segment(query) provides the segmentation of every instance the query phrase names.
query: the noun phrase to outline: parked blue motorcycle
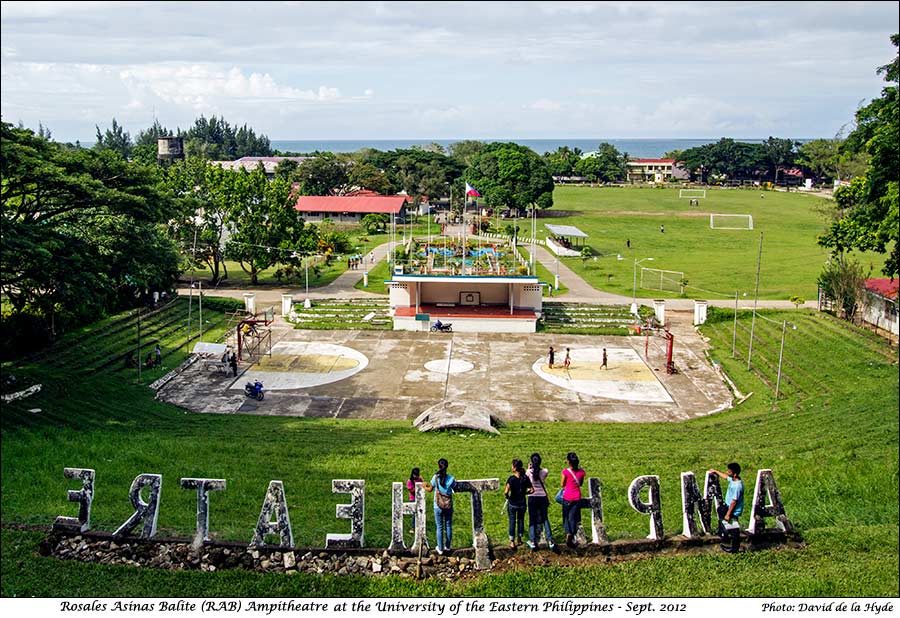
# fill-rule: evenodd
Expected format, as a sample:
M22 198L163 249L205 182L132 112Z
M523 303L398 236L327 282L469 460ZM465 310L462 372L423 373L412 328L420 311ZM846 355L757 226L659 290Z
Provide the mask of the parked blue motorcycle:
M254 383L246 382L244 391L246 396L261 401L264 399L263 383L257 379Z

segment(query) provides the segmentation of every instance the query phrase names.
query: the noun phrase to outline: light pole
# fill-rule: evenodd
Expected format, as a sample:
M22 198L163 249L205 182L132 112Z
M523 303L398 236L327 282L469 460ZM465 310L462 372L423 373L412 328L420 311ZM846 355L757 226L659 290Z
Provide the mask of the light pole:
M311 308L311 302L309 298L308 272L308 264L309 256L307 255L304 261L305 279L305 283L306 291L304 303L304 308L308 309Z
M652 261L656 258L650 257L639 260L634 260L633 271L633 300L631 308L631 312L636 315L637 314L636 291L636 269L637 265L645 261Z

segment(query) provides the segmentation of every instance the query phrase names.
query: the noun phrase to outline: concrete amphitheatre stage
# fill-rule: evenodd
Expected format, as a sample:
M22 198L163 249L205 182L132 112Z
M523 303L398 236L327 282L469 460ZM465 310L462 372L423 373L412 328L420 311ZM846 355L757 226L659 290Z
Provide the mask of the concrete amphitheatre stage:
M479 422L463 425L487 430L491 422L535 421L624 422L680 421L713 413L731 406L734 396L704 356L705 345L692 327L676 328L675 364L679 372L670 376L665 370L665 350L661 341L647 341L642 337L489 333L435 333L383 331L315 331L276 329L271 357L244 369L237 378L204 371L199 362L160 389L157 397L195 412L227 414L236 413L327 418L410 420L434 414L456 418L471 415ZM266 399L260 402L246 398L241 391L245 382L260 378L266 386ZM556 350L556 369L547 367L547 349L552 344ZM571 349L572 364L567 372L562 366L566 346ZM609 351L609 369L600 369L602 347Z

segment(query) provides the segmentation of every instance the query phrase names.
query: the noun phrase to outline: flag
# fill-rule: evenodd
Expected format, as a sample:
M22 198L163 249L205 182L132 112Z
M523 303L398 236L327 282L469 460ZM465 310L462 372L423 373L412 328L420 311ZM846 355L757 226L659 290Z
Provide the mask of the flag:
M481 197L481 194L473 187L467 183L465 185L465 196Z

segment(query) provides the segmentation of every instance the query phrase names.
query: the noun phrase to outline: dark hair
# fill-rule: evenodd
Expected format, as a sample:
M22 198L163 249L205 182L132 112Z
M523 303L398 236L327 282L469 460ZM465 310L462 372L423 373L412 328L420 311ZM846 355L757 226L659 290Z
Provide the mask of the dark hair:
M416 479L420 478L420 470L418 467L414 467L411 471L410 476L410 481L416 481Z
M525 477L525 471L523 467L523 462L519 459L512 459L512 465L515 470L520 476Z
M539 472L541 468L542 459L539 453L534 452L530 458L530 463L533 469L537 470Z
M441 484L444 484L447 475L448 461L444 458L440 458L437 463L438 465L438 469L437 476L439 477Z
M579 461L578 457L575 452L570 452L565 456L572 469L576 471L579 469Z
M735 475L736 477L740 478L741 468L740 464L736 463L737 462L733 462L728 464L727 465L727 469L731 470Z

